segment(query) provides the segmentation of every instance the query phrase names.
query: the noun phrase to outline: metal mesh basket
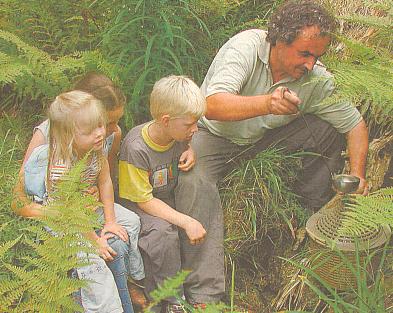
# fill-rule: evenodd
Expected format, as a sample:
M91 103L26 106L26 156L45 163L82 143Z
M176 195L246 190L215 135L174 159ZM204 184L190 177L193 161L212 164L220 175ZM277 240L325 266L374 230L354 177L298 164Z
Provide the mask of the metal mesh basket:
M382 245L389 240L390 234L390 228L387 226L383 226L378 229L374 229L370 228L365 230L359 235L356 238L350 235L346 235L338 234L338 230L340 229L343 217L342 210L330 210L328 211L318 212L311 216L306 225L306 229L308 234L312 240L310 244L310 249L312 253L312 265L316 273L330 285L335 289L343 290L356 287L356 277L350 268L356 268L356 257L355 250L357 244L359 253L360 264L364 264L364 259L369 253ZM330 248L333 244L337 250L341 251L342 256L336 251Z

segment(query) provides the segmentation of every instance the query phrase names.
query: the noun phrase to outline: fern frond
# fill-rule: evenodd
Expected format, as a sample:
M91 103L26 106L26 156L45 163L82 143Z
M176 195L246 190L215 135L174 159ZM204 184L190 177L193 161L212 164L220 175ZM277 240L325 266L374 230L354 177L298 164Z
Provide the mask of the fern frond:
M393 5L393 1L391 0L363 0L363 2L367 7L379 10L386 12L391 16L393 16L393 12L392 9Z
M18 98L29 98L34 100L41 99L45 101L54 97L62 91L70 88L75 76L88 71L99 70L113 78L114 67L108 63L98 51L76 52L70 55L57 58L53 57L44 51L26 43L12 33L0 30L0 63L2 66L2 70L0 74L0 86L9 85L13 87L13 93Z
M0 291L1 309L5 312L72 312L81 311L80 307L72 300L71 293L87 285L88 281L69 278L68 271L90 264L88 259L79 258L77 254L82 251L88 253L95 252L95 246L81 234L93 231L94 227L98 227L97 215L91 208L100 205L92 196L83 196L82 192L86 185L80 183L82 173L86 167L86 158L82 160L73 167L53 194L53 200L47 215L41 218L41 225L36 223L25 230L32 234L36 234L40 241L26 239L22 242L35 252L34 256L27 256L21 259L23 266L12 264L4 263L2 269L5 269L12 280L1 286ZM5 252L16 243L10 242L0 247ZM19 304L14 309L15 303ZM45 229L41 227L45 224Z
M382 128L386 130L393 130L393 92L391 88L393 84L393 61L389 56L389 52L381 48L376 50L361 43L347 38L340 37L346 48L345 53L339 58L335 55L331 55L324 60L330 71L334 74L334 78L337 88L335 94L326 100L326 105L333 102L342 101L348 101L360 107L361 112L366 112L370 115L369 122L377 124Z
M337 17L345 21L353 23L357 23L368 26L382 29L390 33L393 33L392 26L393 26L393 22L391 17L387 16L381 16L379 17L375 16L371 16L355 15L347 16L341 16Z
M393 228L393 187L381 189L367 196L358 195L353 197L352 202L345 207L349 210L344 213L344 218L342 226L342 231L346 233L355 235L357 236L371 228L372 229L376 229L382 225L389 225Z
M178 290L181 285L182 285L186 278L189 274L189 271L182 271L178 273L177 274L177 275L172 278L167 279L164 281L162 285L158 286L158 288L150 293L150 294L153 299L154 303L158 303L163 300L170 297L174 297L178 296Z
M359 108L371 128L377 133L382 133L393 130L393 92L391 88L393 84L393 63L392 54L393 30L392 0L378 0L372 1L364 0L359 7L363 13L337 16L352 27L361 28L357 40L341 35L336 36L340 43L337 49L324 60L329 69L333 73L337 89L334 95L327 102L347 101L352 103Z
M5 243L0 246L0 259L2 258L7 251L17 243L18 243L22 236L20 236L14 240L10 241Z
M15 282L14 289L8 290L3 292L3 289L0 293L0 312L9 312L9 308L15 303L18 303L19 301L22 297L26 289L21 286L20 282ZM4 281L4 284L8 285L8 281ZM2 284L3 286L3 282L2 280Z

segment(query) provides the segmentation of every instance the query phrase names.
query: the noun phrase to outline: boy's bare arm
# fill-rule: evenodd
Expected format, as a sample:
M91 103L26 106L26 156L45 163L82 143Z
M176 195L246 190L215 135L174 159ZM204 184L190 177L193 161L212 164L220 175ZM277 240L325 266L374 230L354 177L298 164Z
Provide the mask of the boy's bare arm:
M98 179L98 187L99 191L100 199L103 205L104 216L105 220L105 224L103 230L103 235L107 232L111 232L117 235L124 241L128 241L128 235L125 229L120 225L116 223L116 219L114 209L114 197L112 181L110 177L108 161L103 157L102 167Z
M144 211L149 214L163 219L170 223L175 225L183 229L186 233L189 239L191 244L195 245L201 243L206 235L206 231L200 222L193 218L177 211L158 198L152 198L151 200L144 202L138 203L138 206Z

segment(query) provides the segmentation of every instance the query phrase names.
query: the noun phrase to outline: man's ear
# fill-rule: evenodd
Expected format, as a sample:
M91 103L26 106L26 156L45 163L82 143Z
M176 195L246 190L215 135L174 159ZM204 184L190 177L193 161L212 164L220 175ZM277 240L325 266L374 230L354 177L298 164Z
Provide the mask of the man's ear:
M167 114L163 115L160 119L161 123L165 126L167 127L169 123L170 119L170 115Z

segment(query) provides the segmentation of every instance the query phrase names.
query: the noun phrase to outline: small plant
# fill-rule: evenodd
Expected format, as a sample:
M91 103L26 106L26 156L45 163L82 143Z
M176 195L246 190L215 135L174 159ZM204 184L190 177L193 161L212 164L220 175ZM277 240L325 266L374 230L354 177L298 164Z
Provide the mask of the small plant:
M360 252L357 246L354 254L355 258L355 262L347 257L343 252L337 249L332 246L332 250L328 249L317 252L316 251L310 252L309 258L315 260L310 263L305 264L292 259L286 260L292 265L302 270L307 275L302 275L302 280L321 300L327 304L334 313L383 313L387 312L384 305L385 293L383 275L384 270L386 266L386 255L391 252L389 247L387 245L382 249L369 252L363 257L365 251ZM339 291L334 288L317 274L318 268L323 267L332 252L340 256L342 264L337 266L346 266L355 277L356 287L349 288L345 291ZM373 266L375 262L373 260L379 253L379 262L376 267Z
M178 301L183 307L186 312L202 313L220 313L224 312L241 313L237 311L231 310L223 303L211 304L207 304L205 309L195 309L188 303L178 295L178 289L184 282L189 273L188 271L179 272L175 277L166 279L161 286L160 286L150 294L153 299L148 308L143 311L146 313L151 313L150 309L154 306L158 304L163 300L169 297L175 297Z
M228 272L230 268L229 260L236 265L236 273L232 270L232 282L236 278L236 288L232 286L233 290L248 290L244 296L247 307L250 302L249 298L253 297L249 292L255 290L260 290L264 288L277 288L280 280L276 271L280 266L280 262L273 257L285 251L292 242L290 232L294 234L298 225L303 223L307 214L298 203L296 195L290 190L290 186L295 183L301 154L285 154L277 149L268 149L258 154L256 158L242 163L221 182L220 189L223 205L225 224L225 249ZM262 306L268 310L266 302ZM253 303L253 310L257 304Z

